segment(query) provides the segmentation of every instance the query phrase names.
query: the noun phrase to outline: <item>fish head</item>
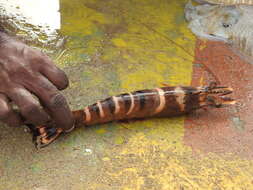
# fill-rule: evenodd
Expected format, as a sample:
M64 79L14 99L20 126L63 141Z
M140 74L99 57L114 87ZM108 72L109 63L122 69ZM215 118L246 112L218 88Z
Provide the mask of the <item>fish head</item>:
M235 6L228 6L214 5L206 4L194 6L191 2L191 1L186 4L185 9L185 17L186 19L189 23L189 27L195 35L199 36L199 37L211 40L222 41L228 42L229 38L230 38L231 32L235 26L238 22L242 14L241 10L239 9Z

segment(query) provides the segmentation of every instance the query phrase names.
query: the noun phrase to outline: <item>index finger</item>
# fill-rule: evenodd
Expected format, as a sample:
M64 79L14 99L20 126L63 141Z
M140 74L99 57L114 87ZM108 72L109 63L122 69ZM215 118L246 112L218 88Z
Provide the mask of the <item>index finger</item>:
M39 70L42 75L43 75L53 84L60 90L66 89L69 84L69 82L66 74L52 62L49 58L50 57L44 56L41 61L42 63Z
M29 84L27 88L33 92L40 100L42 105L48 112L52 119L56 124L57 126L55 127L61 128L67 131L72 128L74 123L72 115L72 113L65 98L53 84L47 79L43 76L39 76L36 80Z

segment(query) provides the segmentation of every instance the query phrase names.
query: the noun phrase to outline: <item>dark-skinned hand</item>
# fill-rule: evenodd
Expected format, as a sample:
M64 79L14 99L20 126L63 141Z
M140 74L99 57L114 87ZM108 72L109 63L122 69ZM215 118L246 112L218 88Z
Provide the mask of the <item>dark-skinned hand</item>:
M36 125L40 125L52 120L55 122L56 126L62 128L66 131L70 129L73 125L73 120L72 115L66 100L59 90L65 89L68 85L68 79L64 72L55 66L51 60L43 53L30 47L25 44L14 39L0 32L0 120L10 126L18 126L27 123ZM18 109L13 109L13 103Z

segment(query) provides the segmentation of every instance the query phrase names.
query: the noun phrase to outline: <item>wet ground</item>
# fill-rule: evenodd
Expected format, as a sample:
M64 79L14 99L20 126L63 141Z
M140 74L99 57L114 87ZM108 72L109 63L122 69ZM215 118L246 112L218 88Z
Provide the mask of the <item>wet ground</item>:
M0 190L12 189L45 190L116 190L120 189L129 190L209 189L253 189L253 148L253 125L250 113L252 109L252 83L253 65L244 62L237 56L224 44L197 40L187 28L183 14L184 5L186 1L170 0L107 0L60 0L61 26L59 33L65 37L64 43L56 49L49 51L50 55L57 65L66 71L70 80L70 88L63 92L67 97L72 109L79 109L102 98L124 92L140 89L157 87L164 83L172 85L203 85L215 79L206 71L205 67L210 68L222 84L232 86L235 90L235 96L238 100L238 104L233 107L217 110L211 109L184 117L168 119L156 119L126 123L112 123L79 129L60 139L55 143L44 149L37 151L31 142L31 136L21 128L13 129L2 125L0 136Z

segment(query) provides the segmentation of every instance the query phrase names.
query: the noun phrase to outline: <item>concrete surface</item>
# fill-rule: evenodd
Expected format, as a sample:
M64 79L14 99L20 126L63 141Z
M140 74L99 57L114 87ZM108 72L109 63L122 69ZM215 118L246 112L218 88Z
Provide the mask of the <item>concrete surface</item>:
M172 85L198 85L207 83L213 79L203 68L199 62L204 63L211 68L224 85L231 85L236 89L235 96L240 102L234 107L218 110L210 110L193 114L187 118L157 119L127 123L113 123L77 130L41 151L35 150L32 144L30 135L24 132L23 128L12 129L2 125L0 136L0 190L121 190L141 190L208 189L212 190L229 189L239 189L248 190L253 189L253 172L252 149L253 141L251 112L252 108L252 65L243 62L223 44L197 41L187 28L183 14L184 0L85 0L60 0L62 25L61 32L69 38L63 52L55 60L58 65L66 71L71 81L70 88L63 93L67 96L72 109L78 109L94 102L98 99L123 92L146 88L154 88L164 83Z

